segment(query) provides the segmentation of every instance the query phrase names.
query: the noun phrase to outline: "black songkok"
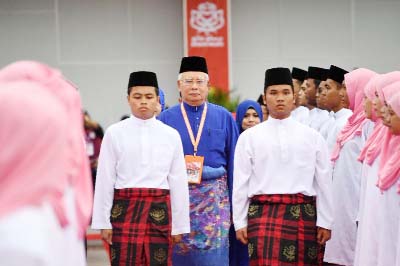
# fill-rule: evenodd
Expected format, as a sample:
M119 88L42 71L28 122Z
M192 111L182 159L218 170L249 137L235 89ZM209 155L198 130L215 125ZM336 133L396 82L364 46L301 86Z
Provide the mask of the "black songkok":
M306 79L307 75L307 71L304 70L296 67L293 67L292 70L292 78L295 79L296 79L300 81L304 81Z
M208 74L208 72L206 60L204 57L194 56L190 56L188 57L183 57L182 59L180 68L179 73L187 72L191 71L198 72L203 72L207 74Z
M324 74L325 69L318 67L309 66L308 71L308 78L316 80L320 80L321 81L323 77L323 72Z
M143 71L139 71L137 72L132 72L130 75L128 86L128 89L135 86L149 86L153 87L158 88L158 84L156 74L153 72Z
M264 88L267 88L268 86L275 85L288 85L293 86L292 76L290 70L287 68L277 67L279 68L275 68L267 69L265 73L265 79Z
M329 69L323 69L322 73L321 74L321 81L326 81L327 77L328 79Z
M331 64L328 75L328 79L331 79L339 83L339 84L343 84L342 83L344 79L344 75L348 73L349 72L345 70L336 66L332 65Z

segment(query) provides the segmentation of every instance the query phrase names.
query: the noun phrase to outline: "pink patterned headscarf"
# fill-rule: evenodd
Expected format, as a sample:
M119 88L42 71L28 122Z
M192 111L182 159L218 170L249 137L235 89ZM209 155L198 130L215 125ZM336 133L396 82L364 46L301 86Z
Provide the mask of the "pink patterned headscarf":
M350 108L353 112L352 116L349 118L347 123L340 133L337 138L336 144L331 155L331 159L334 163L338 158L341 150L344 144L356 136L360 136L363 126L367 120L362 104L362 102L364 95L364 89L367 84L373 77L377 75L376 73L368 69L360 68L349 73L345 74L345 80L346 88L349 99L350 104Z
M30 126L20 123L19 126L8 125L7 137L15 140L20 139L19 135L11 135L10 131L21 131L22 126L25 132L21 137L26 137L26 143L17 151L10 147L10 152L15 152L15 159L5 166L17 167L19 161L22 173L6 170L7 172L14 173L9 180L24 178L21 174L31 172L35 174L36 181L43 185L38 187L26 185L26 189L29 189L31 195L35 195L38 197L26 197L20 193L21 200L18 201L18 207L28 204L38 204L48 199L53 206L61 225L65 226L68 222L65 216L63 203L61 198L67 186L71 186L75 191L75 201L79 236L83 237L91 216L92 202L92 184L89 169L88 159L84 148L83 131L80 96L75 88L63 78L60 72L40 63L28 61L21 61L10 65L0 70L0 84L13 84L22 83L29 84L16 91L19 96L28 98L33 96L26 93L25 89L31 85L39 87L42 92L51 95L63 111L59 121L65 125L63 139L63 145L58 145L59 152L53 154L47 153L42 154L38 150L30 148L35 144L37 138L41 138L40 134L45 134L50 147L52 144L53 132L49 131L49 135L44 133L45 126L41 132L31 132ZM42 101L42 105L46 112L51 112L51 108L47 111L47 103ZM43 110L32 113L39 117ZM48 189L41 190L46 184L50 184ZM28 185L31 181L27 174L28 179L24 179ZM42 164L42 168L34 168L38 164ZM5 143L9 143L10 139L4 138ZM50 191L51 196L46 195L45 191ZM8 193L18 193L10 189ZM12 115L8 112L0 112L5 114ZM3 123L1 129L6 130ZM0 214L6 213L1 210ZM25 107L20 104L20 108ZM27 115L31 116L27 110ZM1 198L4 193L0 193Z
M383 145L381 155L381 159L378 172L378 187L382 190L387 190L397 182L400 176L400 135L395 135L390 132L388 132ZM383 93L385 98L391 107L393 108L393 106L398 109L400 102L400 98L395 96L399 95L400 89L400 83L398 82L384 88ZM391 102L394 106L390 105Z

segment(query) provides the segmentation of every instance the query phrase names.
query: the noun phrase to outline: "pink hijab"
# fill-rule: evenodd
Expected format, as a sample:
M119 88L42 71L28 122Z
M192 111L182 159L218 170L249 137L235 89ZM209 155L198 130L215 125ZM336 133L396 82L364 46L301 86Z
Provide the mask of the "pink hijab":
M377 75L376 73L368 69L360 68L349 73L345 74L345 82L349 99L350 104L350 108L353 112L352 116L349 118L347 123L340 133L337 138L336 144L334 148L332 154L331 159L334 163L338 159L340 152L344 144L348 141L352 139L356 136L360 136L363 127L367 119L362 105L362 101L364 96L364 89L367 84L373 77Z
M381 155L381 159L379 167L378 176L378 187L382 190L387 190L397 182L400 176L400 135L393 135L389 130L383 144ZM400 82L391 84L383 89L383 94L386 100L394 105L397 110L399 106L400 101L396 102L396 98L394 96L400 92Z
M62 201L63 194L68 185L74 188L75 194L75 201L79 236L83 237L90 220L92 205L92 186L88 161L84 147L82 118L80 97L76 89L68 82L63 78L59 71L52 69L45 65L36 62L22 61L10 65L0 70L0 83L16 83L23 82L40 86L42 90L51 95L58 100L58 104L62 107L66 117L63 119L59 119L65 126L64 145L58 145L60 150L57 154L52 156L44 154L37 153L30 155L30 162L22 168L29 173L37 161L43 160L43 165L42 172L37 170L35 174L36 178L40 177L41 184L50 184L54 195L48 198L52 204L62 226L65 226L68 222L64 212L64 207ZM24 153L30 154L32 143L35 143L38 133L24 143L27 145L22 146L16 158L20 159ZM38 199L33 201L34 197L29 197L22 203L18 204L18 206L41 203L45 198L37 197ZM44 192L39 189L37 190L32 190L31 194L39 195ZM48 171L47 168L51 168L53 164L58 166L53 168L58 171L56 173ZM46 135L48 143L52 141L53 135ZM25 95L32 96L21 90L20 96ZM52 161L59 161L64 163L57 164ZM46 108L47 104L43 101L42 105ZM31 135L29 126L25 127ZM19 128L11 128L17 131ZM16 174L12 177L17 178Z
M395 82L400 81L400 71L394 71L384 74L380 75L380 78L378 79L376 89L378 96L382 103L384 103L385 99L383 94L383 90L382 89Z
M362 162L366 161L367 165L372 165L376 158L377 158L381 151L382 144L386 135L388 131L388 127L384 126L381 118L377 118L373 132L371 134L367 140L358 158L359 161ZM369 99L373 100L376 98L375 91L378 95L379 100L383 103L383 99L382 86L388 83L390 84L391 78L387 82L385 78L389 74L395 72L390 72L390 73L378 75L377 77L373 79L372 83L367 85L371 85L366 87L366 95ZM379 95L382 95L382 100L381 98Z
M400 117L400 90L392 96L389 100L388 103L396 114L396 115Z
M372 102L376 96L375 95L375 91L376 84L380 76L378 73L376 76L375 76L371 79L370 80L364 88L364 96L366 97ZM372 108L371 113L371 121L376 122L378 119L377 115L374 109L375 108Z

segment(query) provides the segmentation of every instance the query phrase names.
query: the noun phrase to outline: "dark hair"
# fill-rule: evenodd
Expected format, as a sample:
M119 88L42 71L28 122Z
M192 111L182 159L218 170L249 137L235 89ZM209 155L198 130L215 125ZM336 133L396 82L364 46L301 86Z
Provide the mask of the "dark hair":
M159 88L158 87L154 87L155 89L156 96L159 96ZM127 90L128 95L130 95L130 93L133 87L129 87Z

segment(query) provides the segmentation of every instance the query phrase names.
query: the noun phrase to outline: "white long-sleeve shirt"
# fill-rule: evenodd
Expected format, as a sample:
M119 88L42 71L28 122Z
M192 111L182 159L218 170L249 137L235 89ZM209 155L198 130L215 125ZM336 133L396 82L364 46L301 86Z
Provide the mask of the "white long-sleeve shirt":
M318 131L319 131L323 123L328 119L329 119L329 112L316 107L311 110L310 109L309 122L309 126L314 129Z
M110 217L114 194L114 189L133 188L148 188L169 189L170 193L172 216L172 235L190 233L189 200L188 181L182 145L179 134L176 130L153 118L144 120L131 116L130 118L119 122L108 128L102 142L97 172L93 214L92 229L112 229Z
M239 137L236 147L234 165L233 200L233 219L236 231L247 226L247 213L251 197L262 194L294 194L301 193L308 196L317 196L317 225L330 230L332 223L332 204L330 166L326 142L318 132L296 121L290 117L282 120L271 118L264 122L243 132Z
M306 107L302 106L298 106L298 107L294 109L291 113L292 118L301 123L307 125L309 124L309 116L310 110Z
M328 114L328 116L324 122L323 121L319 130L319 133L323 136L325 140L327 140L329 133L334 127L335 121L335 116L333 111L330 111Z
M350 109L342 108L334 114L334 123L332 124L332 128L329 132L327 137L328 149L330 155L331 155L336 143L337 138L339 134L344 127L347 123L348 119L352 114L352 112Z

